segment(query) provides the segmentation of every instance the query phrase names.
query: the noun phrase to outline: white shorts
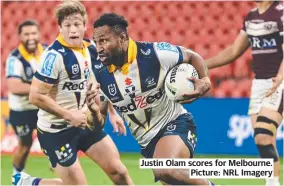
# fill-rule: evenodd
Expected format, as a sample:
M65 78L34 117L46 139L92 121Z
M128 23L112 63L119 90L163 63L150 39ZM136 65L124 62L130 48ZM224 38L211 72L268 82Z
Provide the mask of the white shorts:
M252 83L250 101L248 114L250 115L257 114L259 113L261 108L264 107L279 112L281 115L283 112L283 93L284 87L283 83L281 84L273 94L268 97L265 96L267 92L271 89L273 84L272 79L254 79Z

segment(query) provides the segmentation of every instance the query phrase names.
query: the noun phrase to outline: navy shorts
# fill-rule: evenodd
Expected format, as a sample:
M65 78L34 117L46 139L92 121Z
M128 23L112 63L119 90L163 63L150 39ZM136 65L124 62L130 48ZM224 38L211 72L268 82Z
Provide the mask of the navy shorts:
M10 122L17 136L21 138L23 140L30 139L28 140L32 139L32 135L34 128L36 130L38 117L37 116L38 110L19 111L16 111L10 110Z
M43 152L48 156L51 163L52 167L56 167L57 163L64 167L68 167L72 165L76 161L77 157L77 152L80 150L85 152L94 144L98 142L102 139L107 135L103 130L96 130L92 131L87 128L85 129L74 127L61 131L57 133L51 133L43 131L38 128L38 139L40 143Z
M181 115L174 120L170 122L161 130L159 132L150 142L145 149L141 149L141 154L146 158L153 158L154 153L157 142L158 144L159 139L165 136L174 135L178 135L184 142L188 148L190 152L191 158L193 157L196 145L197 140L196 133L196 126L190 113L186 113Z

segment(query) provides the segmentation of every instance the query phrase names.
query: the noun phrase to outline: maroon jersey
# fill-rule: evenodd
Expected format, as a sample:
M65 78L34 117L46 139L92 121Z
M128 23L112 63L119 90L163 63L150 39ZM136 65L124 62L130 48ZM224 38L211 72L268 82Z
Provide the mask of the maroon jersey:
M253 70L255 74L255 79L267 79L276 76L283 58L283 52L282 48L283 40L283 5L275 1L264 13L260 14L256 8L251 10L245 19L243 23L243 30L247 33L252 50L253 62Z

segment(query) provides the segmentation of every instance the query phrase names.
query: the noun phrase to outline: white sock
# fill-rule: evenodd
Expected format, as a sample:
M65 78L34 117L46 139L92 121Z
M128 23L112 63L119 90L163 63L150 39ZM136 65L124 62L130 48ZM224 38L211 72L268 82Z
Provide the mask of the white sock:
M18 173L18 171L13 167L12 175L14 175Z
M24 168L22 171L18 171L14 166L13 168L13 172L12 170L13 175L14 175L20 172L24 172Z
M21 172L20 175L21 178L17 184L18 185L38 185L40 180L42 179L39 178L30 176L30 175L23 172ZM16 181L12 179L12 182Z
M279 178L277 177L273 177L275 178L266 178L266 186L280 186Z

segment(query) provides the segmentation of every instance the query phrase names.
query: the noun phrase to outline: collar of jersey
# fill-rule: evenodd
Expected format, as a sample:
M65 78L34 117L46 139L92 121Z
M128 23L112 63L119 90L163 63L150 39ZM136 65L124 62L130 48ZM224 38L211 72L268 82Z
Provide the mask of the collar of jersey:
M130 65L134 62L137 56L137 45L135 41L130 38L129 37L128 53L128 62L124 64L121 68L122 74L126 75L127 74L129 73L129 69ZM109 66L108 69L109 72L112 73L118 69L118 67L114 66L116 65L113 65L113 64Z
M81 53L85 58L86 56L86 51L88 46L90 46L90 42L88 42L84 40L82 41L83 45L83 47L75 47L71 46L65 41L61 35L60 33L57 38L58 42L62 45L76 51Z
M19 52L24 59L28 62L29 62L33 59L36 59L37 62L39 62L40 57L44 50L44 47L39 43L37 47L37 54L34 55L34 54L28 52L23 44L21 43L18 47Z

